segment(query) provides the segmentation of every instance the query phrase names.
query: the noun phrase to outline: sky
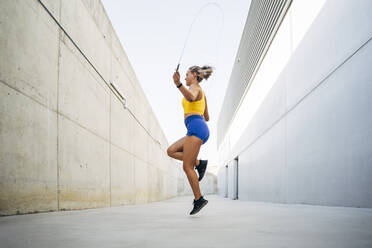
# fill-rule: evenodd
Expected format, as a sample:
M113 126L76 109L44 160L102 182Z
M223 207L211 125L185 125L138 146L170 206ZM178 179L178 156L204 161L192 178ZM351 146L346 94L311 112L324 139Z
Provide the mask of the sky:
M183 96L180 90L176 88L172 76L180 60L180 66L181 82L185 85L185 75L188 68L194 65L210 65L214 67L214 71L208 80L203 80L200 84L206 94L210 119L207 123L210 131L209 140L201 147L198 158L210 160L208 166L217 166L218 161L217 150L217 121L224 98L249 9L250 0L220 0L214 1L192 0L160 0L156 1L144 0L129 1L107 0L102 0L105 9L127 55L142 88L153 110L170 145L186 135L187 130L184 124L183 109L181 103Z

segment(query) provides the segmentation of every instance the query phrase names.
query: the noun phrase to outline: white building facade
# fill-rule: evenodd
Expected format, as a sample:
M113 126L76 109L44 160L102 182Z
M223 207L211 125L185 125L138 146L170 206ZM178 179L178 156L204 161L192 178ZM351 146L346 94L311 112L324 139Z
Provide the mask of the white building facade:
M372 2L363 0L321 1L283 0L281 1L252 1L233 69L218 121L218 150L219 155L218 190L220 195L234 199L282 203L358 207L372 207L372 122L371 108L372 104L372 15Z

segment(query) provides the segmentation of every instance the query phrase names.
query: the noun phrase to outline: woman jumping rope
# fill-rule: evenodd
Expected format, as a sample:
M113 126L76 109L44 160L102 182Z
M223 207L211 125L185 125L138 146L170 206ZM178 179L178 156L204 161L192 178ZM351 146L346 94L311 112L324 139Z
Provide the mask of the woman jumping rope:
M184 111L184 122L187 129L187 135L174 143L168 148L167 152L170 157L183 161L183 169L187 177L195 198L193 201L193 208L189 215L195 214L198 212L209 202L203 198L200 191L199 182L203 177L205 173L208 161L209 160L199 160L197 159L200 148L209 138L209 129L206 123L209 119L209 115L208 111L207 102L204 92L200 86L200 82L204 79L208 79L212 72L212 67L208 66L198 67L200 66L192 66L187 71L185 80L186 84L189 88L184 87L180 80L180 75L177 69L173 76L174 83L183 95L182 104ZM199 179L195 171L194 166L199 173Z

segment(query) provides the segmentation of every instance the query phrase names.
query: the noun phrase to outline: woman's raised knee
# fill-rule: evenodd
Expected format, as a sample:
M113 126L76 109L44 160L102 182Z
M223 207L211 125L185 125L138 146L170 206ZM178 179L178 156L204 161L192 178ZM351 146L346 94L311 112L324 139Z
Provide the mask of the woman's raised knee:
M194 170L193 165L188 165L184 163L183 164L183 169L185 173L187 173Z
M171 147L168 147L167 152L168 156L171 156L172 152L173 154L173 149L172 151Z

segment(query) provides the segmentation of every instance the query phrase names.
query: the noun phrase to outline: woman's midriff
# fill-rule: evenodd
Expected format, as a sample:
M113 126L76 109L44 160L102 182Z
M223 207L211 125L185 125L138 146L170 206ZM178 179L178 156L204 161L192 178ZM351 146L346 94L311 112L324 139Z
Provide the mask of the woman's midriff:
M203 117L204 119L204 116L199 113L186 113L188 114L184 114L184 118L185 120L188 116L195 115L199 115Z

